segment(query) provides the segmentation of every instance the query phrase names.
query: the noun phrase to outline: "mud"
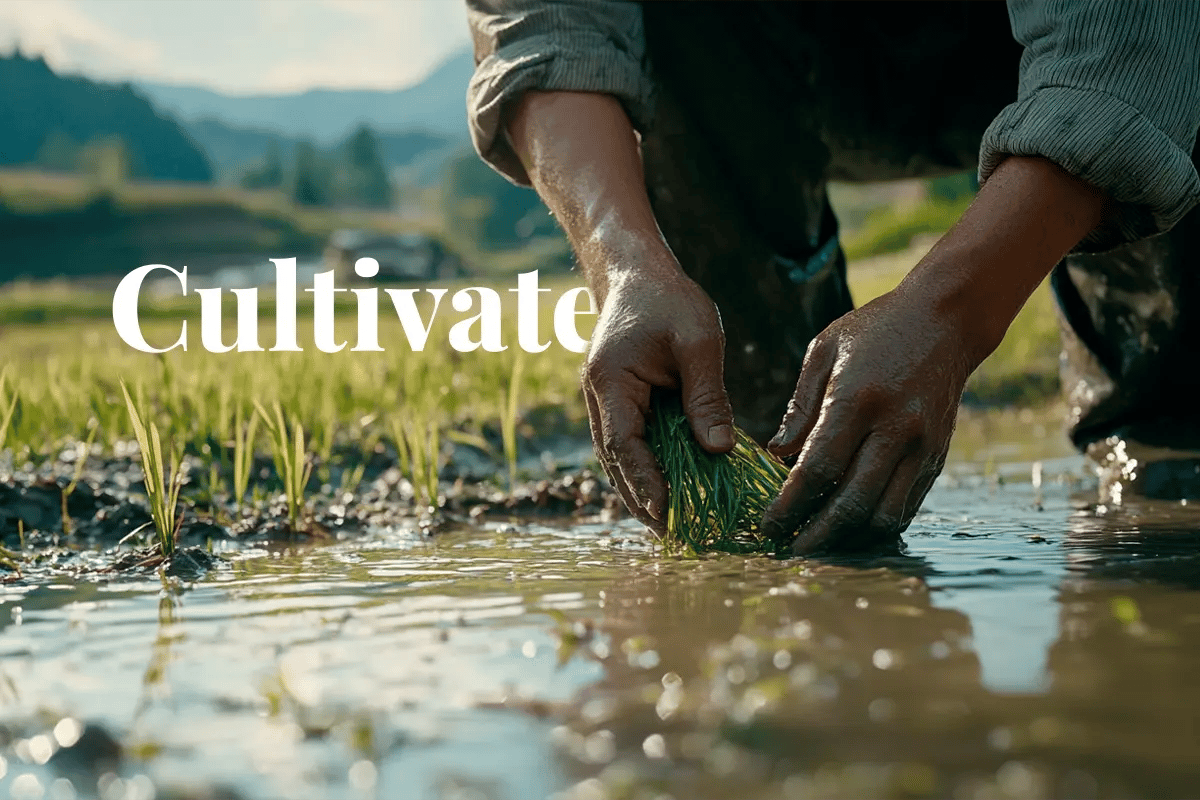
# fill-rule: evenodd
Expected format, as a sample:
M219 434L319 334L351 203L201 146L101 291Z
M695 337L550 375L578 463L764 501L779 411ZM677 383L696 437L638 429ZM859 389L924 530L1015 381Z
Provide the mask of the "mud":
M601 479L574 468L523 486L516 500L493 481L446 480L446 515L428 516L383 469L354 497L319 497L312 509L325 534L256 530L249 516L232 524L192 508L182 553L196 564L172 573L136 563L146 552L117 542L138 519L132 465L96 464L73 534L53 543L55 490L28 478L8 484L6 496L50 520L26 542L21 576L6 571L0 591L0 796L163 798L628 798L632 800L881 797L1189 797L1200 782L1200 517L1195 504L1130 500L1101 503L1092 471L1075 458L1032 465L952 465L906 535L903 551L866 557L789 560L727 556L692 558L665 554L637 523L616 516ZM87 525L88 502L109 521Z

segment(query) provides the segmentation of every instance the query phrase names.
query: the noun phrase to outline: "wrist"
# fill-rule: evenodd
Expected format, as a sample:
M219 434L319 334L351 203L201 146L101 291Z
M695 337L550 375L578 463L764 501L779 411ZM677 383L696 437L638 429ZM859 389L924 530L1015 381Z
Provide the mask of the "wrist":
M927 318L958 342L969 371L973 371L998 347L1012 321L1028 296L1014 286L1008 291L1001 290L996 284L1005 278L1003 267L988 262L977 254L950 247L934 248L897 288L925 307Z
M998 166L964 215L901 284L926 299L935 319L946 320L955 336L959 336L972 369L997 348L1023 304L1066 253L1100 222L1109 201L1103 192L1042 158L1011 156Z
M676 258L656 229L651 233L613 224L605 229L598 229L575 246L581 265L599 305L603 309L608 293L616 288L632 286L647 287L687 278Z

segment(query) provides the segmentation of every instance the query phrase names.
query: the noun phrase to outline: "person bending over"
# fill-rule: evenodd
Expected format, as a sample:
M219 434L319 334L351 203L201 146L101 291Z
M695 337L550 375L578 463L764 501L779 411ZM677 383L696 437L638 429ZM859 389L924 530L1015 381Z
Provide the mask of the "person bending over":
M582 377L598 458L631 512L656 531L663 528L667 486L643 435L652 388L678 387L696 440L711 453L731 448L734 418L779 456L797 460L762 525L772 535L796 532L795 553L890 540L907 527L943 466L965 381L1001 340L1018 310L1048 273L1059 305L1064 341L1063 377L1072 439L1081 448L1200 448L1195 355L1200 345L1200 181L1196 168L1200 99L1200 3L1011 0L1007 3L657 3L515 0L467 0L477 64L468 97L471 133L479 154L509 180L535 188L566 232L601 310ZM941 174L977 167L981 188L969 209L896 288L855 311L826 189L828 180L879 180Z

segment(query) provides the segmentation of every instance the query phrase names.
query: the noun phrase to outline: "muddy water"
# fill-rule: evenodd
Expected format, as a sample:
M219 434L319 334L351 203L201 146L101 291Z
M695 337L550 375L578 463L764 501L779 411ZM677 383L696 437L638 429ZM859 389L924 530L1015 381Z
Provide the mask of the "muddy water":
M304 549L230 552L231 563L195 584L165 587L157 578L78 583L54 578L0 588L0 797L512 798L1097 797L1196 796L1200 787L1200 520L1178 504L1093 509L1094 486L1050 479L1057 470L1081 475L1081 463L1050 465L1040 493L1018 468L1004 482L976 476L941 481L907 537L907 553L872 559L780 562L724 556L696 560L664 556L635 526L515 524L443 534L432 540L408 530L379 530L365 541Z

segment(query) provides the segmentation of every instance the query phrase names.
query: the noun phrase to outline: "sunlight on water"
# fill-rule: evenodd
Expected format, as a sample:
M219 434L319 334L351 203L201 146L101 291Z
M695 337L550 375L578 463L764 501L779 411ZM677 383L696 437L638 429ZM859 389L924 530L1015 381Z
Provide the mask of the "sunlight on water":
M479 798L981 796L1040 797L1187 792L1200 751L1192 710L1200 699L1200 560L1195 520L1177 506L1129 507L1100 516L1087 508L1088 489L1048 480L1040 497L1019 474L1007 481L974 477L942 480L913 526L903 555L785 562L731 557L677 558L661 555L636 526L508 524L423 538L412 530L324 547L234 552L229 565L194 585L168 593L157 578L74 584L57 579L0 589L0 794L15 797L166 797L227 790L244 798Z

